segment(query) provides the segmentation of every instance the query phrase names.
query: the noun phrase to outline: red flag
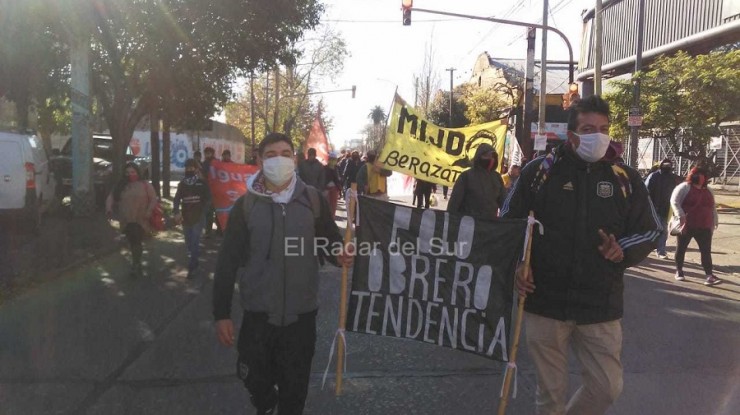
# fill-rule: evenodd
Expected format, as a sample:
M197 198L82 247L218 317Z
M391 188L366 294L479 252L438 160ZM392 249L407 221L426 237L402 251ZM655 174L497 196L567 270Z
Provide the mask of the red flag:
M236 200L247 192L247 180L260 169L256 166L236 163L225 163L218 160L211 161L208 177L208 182L213 200L213 204L216 211L217 218L222 229L226 229L226 225L229 213Z
M317 114L307 136L304 148L304 156L307 156L307 152L309 148L315 148L317 153L317 158L322 164L326 165L328 162L330 149L327 136L326 131L320 116L320 111L317 111Z

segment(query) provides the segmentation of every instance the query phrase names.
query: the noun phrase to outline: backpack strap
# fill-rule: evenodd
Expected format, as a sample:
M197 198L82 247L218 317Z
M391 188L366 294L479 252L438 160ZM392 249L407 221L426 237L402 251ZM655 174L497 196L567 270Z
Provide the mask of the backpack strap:
M550 171L559 158L556 153L554 148L553 151L546 155L542 160L540 164L537 172L534 179L531 184L531 188L532 192L536 194L549 176Z
M310 204L310 207L313 213L314 219L317 220L321 217L321 202L319 193L317 189L311 186L306 186L306 192L308 196Z
M242 205L244 216L245 221L248 225L249 222L251 211L257 201L257 196L251 192L247 192L244 197Z

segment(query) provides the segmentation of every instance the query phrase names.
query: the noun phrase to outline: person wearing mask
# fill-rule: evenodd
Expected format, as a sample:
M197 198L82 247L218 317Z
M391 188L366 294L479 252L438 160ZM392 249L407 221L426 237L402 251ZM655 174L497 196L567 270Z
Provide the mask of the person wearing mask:
M502 179L504 184L505 189L508 191L511 187L513 183L520 175L521 169L519 165L513 164L509 169L506 174L502 175Z
M232 163L231 154L230 150L226 149L222 151L221 160L222 162L227 163Z
M125 165L124 175L118 182L106 199L106 213L109 218L113 218L115 212L120 225L120 229L125 235L130 247L132 259L131 272L132 277L139 277L143 275L142 265L143 241L152 231L149 220L157 203L157 197L153 185L142 178L138 167L134 162L130 162Z
M705 273L705 285L710 286L719 284L723 282L713 274L713 267L711 253L711 246L713 231L717 229L719 222L714 197L707 185L709 175L706 169L702 167L693 167L689 173L685 182L675 187L669 200L675 216L678 216L683 227L681 232L677 237L677 246L675 256L675 264L676 268L675 279L683 282L685 278L683 268L686 251L691 239L695 239L699 247L701 255L701 264Z
M173 211L175 223L182 224L186 247L189 256L188 271L188 278L192 278L199 265L200 239L205 220L205 215L210 204L211 196L208 184L198 175L198 165L195 159L188 159L185 163L185 178L179 182L173 203Z
M502 218L526 219L531 211L544 228L544 233L532 231L531 267L518 266L515 284L525 309L524 320L527 348L535 367L537 377L536 414L603 415L622 392L623 370L621 361L624 273L627 268L637 265L651 252L662 229L641 177L634 169L604 159L609 145L610 112L608 104L600 96L590 96L571 106L568 118L568 140L553 151L528 163L511 189L501 210ZM568 400L568 351L573 351L581 369L581 386Z
M309 148L307 152L307 159L299 162L298 167L298 172L299 176L304 183L317 189L323 191L325 184L325 167L317 158L317 152L315 148Z
M352 183L357 183L357 175L361 167L364 165L360 157L359 152L355 150L351 152L351 155L345 166L343 174L344 182L344 190L350 188ZM358 187L358 192L362 192L359 186Z
M473 167L461 173L454 185L447 207L448 212L495 219L498 215L498 211L504 200L505 192L503 181L500 174L496 171L498 160L498 156L491 145L483 143L479 146L475 154Z
M334 152L329 152L329 160L327 166L325 166L325 177L326 183L324 192L329 204L332 216L334 218L336 217L336 213L340 191L341 184L337 170L337 154Z
M645 182L652 202L661 221L665 230L667 227L671 196L676 185L681 181L679 176L673 174L673 163L671 159L665 158L660 164L658 169L647 176ZM668 233L667 230L660 235L657 241L656 253L659 259L667 259L666 244Z
M306 185L295 172L295 158L292 140L284 134L270 133L259 143L259 172L248 179L248 192L238 199L230 213L214 276L213 309L218 341L228 348L235 345L235 331L231 315L234 286L239 274L239 292L243 314L237 345L237 374L248 391L258 414L302 415L307 395L316 338L316 319L318 308L319 268L315 249L336 265L350 266L353 258L343 250L335 258L319 247L318 238L328 241L330 247L342 247L342 238L336 224L330 214L327 202L315 188Z

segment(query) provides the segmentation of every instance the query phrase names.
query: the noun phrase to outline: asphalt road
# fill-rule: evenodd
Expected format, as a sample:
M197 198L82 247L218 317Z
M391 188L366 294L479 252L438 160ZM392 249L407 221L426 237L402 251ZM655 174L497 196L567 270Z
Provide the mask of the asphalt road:
M119 252L109 255L28 292L0 307L0 414L254 414L243 387L234 375L236 353L217 344L210 311L212 274L205 272L193 280L186 280L184 244L178 233L167 233L148 245L145 255L147 277L130 279L125 255ZM608 414L734 415L740 412L740 279L727 276L724 284L709 289L697 278L678 285L673 280L670 261L647 260L642 266L627 271L624 328L625 391ZM470 414L496 413L504 364L422 343L348 333L348 366L342 397L334 397L333 367L324 390L320 385L338 318L339 269L328 266L322 270L318 338L306 414ZM519 355L518 397L510 401L509 414L533 414L535 375L525 345ZM208 240L203 271L212 270L218 240ZM578 367L571 362L571 389L578 387Z

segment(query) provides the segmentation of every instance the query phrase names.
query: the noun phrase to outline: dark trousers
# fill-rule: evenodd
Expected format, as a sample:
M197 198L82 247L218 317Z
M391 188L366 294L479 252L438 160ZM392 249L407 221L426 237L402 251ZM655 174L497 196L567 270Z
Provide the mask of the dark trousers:
M200 240L203 228L203 218L198 222L189 226L183 226L183 230L186 247L189 257L189 261L188 270L191 271L197 269L200 251Z
M442 191L443 189L443 195L446 200L448 196L448 186L443 186Z
M266 313L245 312L238 340L238 350L237 373L250 394L252 403L260 414L278 405L278 414L283 415L297 415L302 414L308 391L311 363L314 354L316 335L316 311L300 315L297 322L283 327L268 324Z
M430 205L431 189L424 191L415 194L416 198L416 205L418 209L424 208L427 209L431 206Z
M712 262L711 253L712 229L686 229L681 234L677 236L677 246L675 256L676 269L680 271L683 269L685 254L688 246L692 238L695 239L699 247L701 255L701 263L706 275L711 275L713 266Z
M132 260L134 267L141 267L141 260L143 249L143 243L145 232L141 225L134 223L130 223L125 226L124 233L129 243L132 256Z

